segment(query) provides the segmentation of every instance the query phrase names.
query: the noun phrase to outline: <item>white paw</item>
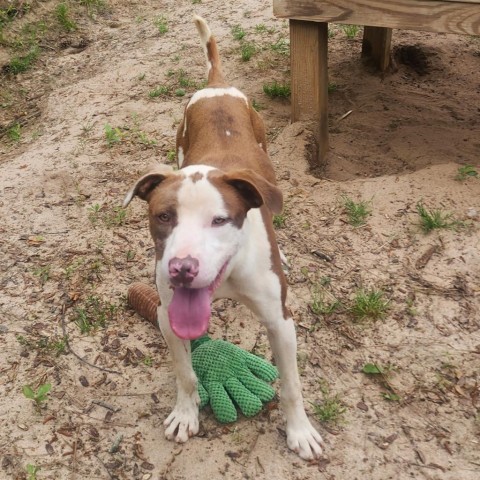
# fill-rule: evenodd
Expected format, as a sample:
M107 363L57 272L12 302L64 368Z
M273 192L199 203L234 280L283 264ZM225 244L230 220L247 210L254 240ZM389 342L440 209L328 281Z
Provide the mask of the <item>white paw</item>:
M177 404L172 412L167 418L164 423L166 428L165 433L165 437L169 440L174 440L179 443L184 443L191 437L197 434L199 430L198 411L198 407L196 404L190 405L181 405Z
M287 426L287 443L288 447L299 455L302 459L307 460L317 459L321 456L323 441L320 435L310 423L308 419L306 418L294 425Z

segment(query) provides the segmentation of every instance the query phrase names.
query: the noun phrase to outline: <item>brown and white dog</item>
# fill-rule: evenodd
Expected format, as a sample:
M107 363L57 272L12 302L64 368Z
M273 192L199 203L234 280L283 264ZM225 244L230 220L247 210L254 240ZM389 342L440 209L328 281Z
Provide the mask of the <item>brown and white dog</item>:
M180 169L175 172L167 166L161 166L140 178L126 196L124 207L136 196L148 202L150 230L156 248L156 283L161 302L158 308L158 322L171 354L177 382L177 398L175 407L165 422L167 439L185 442L199 430L197 380L191 364L190 340L207 333L213 299L229 297L243 303L253 311L266 328L281 379L281 403L286 417L288 446L305 459L320 457L322 440L305 413L296 359L296 339L294 323L285 304L287 285L281 266L281 259L272 224L272 215L282 211L282 195L276 184L273 167L267 155L264 124L244 94L225 82L215 41L207 24L201 17L195 16L194 20L207 56L208 76L207 87L195 93L187 104L177 135L177 156Z

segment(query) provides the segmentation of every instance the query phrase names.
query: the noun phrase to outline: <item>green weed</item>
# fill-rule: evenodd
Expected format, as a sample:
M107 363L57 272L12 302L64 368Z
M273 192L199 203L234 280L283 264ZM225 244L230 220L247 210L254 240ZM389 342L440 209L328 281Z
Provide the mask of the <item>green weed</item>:
M446 213L439 209L435 209L429 210L419 201L416 206L417 212L420 217L420 222L419 224L424 233L428 233L436 229L450 229L454 228L459 225L457 221L452 221L452 214Z
M43 285L49 280L50 276L51 269L51 265L45 265L47 266L42 266L38 267L33 270L33 274L40 279L41 284Z
M123 133L121 129L117 127L113 127L107 123L104 127L105 136L108 147L110 148L114 145L122 141Z
M12 126L8 129L7 134L8 137L11 141L16 142L20 141L21 137L21 125L18 123Z
M75 21L70 18L68 5L65 3L59 3L55 9L55 15L58 21L65 31L71 32L77 29L77 25L76 25Z
M169 87L165 85L162 85L158 86L149 92L149 97L152 98L156 98L156 97L168 95L170 92L170 87Z
M6 70L10 72L15 75L27 71L37 59L39 54L39 50L38 46L33 46L30 50L26 55L12 58L10 62L6 67Z
M357 35L360 29L360 27L356 25L350 25L346 24L348 25L342 25L341 28L342 29L349 40L354 39Z
M243 62L249 61L256 51L256 48L254 44L249 42L247 42L241 45L241 58Z
M61 338L56 337L52 338L46 336L42 336L38 339L34 341L27 338L18 334L16 338L20 345L22 345L29 349L38 350L48 353L53 353L57 356L66 353L67 344L67 340L65 337Z
M479 172L477 170L474 166L468 164L458 168L457 174L455 178L456 180L461 181L465 180L472 177L476 178L480 178Z
M344 196L343 199L343 205L348 218L348 223L353 226L358 227L366 223L366 219L371 212L370 206L370 202L362 201L357 203L348 197Z
M29 385L25 385L22 390L25 397L34 401L36 409L40 409L42 405L47 399L47 395L51 389L51 384L47 383L39 386L37 390L33 390L33 388Z
M175 90L175 96L180 97L182 97L186 95L186 90L182 88L179 88Z
M73 320L82 334L90 334L100 328L104 328L108 322L114 319L118 311L118 306L112 304L101 300L95 296L89 296L82 307L76 307Z
M245 37L246 33L244 29L239 25L234 25L231 29L231 31L232 35L235 40L240 41Z
M358 291L353 301L350 311L357 320L362 320L366 318L375 319L383 318L386 314L390 302L384 299L384 293L381 291L372 289L367 291L363 290Z
M318 288L313 290L312 295L312 302L310 303L310 307L312 311L315 315L327 315L331 314L340 308L341 304L338 300L333 298L331 301L325 301L324 297Z
M169 29L166 17L162 15L155 18L153 22L157 29L161 36L167 33Z
M389 401L400 401L401 397L396 393L389 380L391 373L397 369L392 365L381 366L377 363L368 363L363 366L362 371L365 374L377 379L381 386L387 390L381 393L383 398Z
M286 225L286 216L283 214L278 214L273 216L273 224L275 228L284 228Z
M317 403L312 403L313 408L315 417L321 422L326 423L338 423L341 419L346 411L346 407L341 401L338 394L332 397L328 396L324 396L323 402Z
M176 157L176 153L175 150L169 150L167 153L167 161L168 163L172 163L174 162Z
M266 95L271 98L288 98L291 93L291 88L289 84L285 83L281 84L276 81L268 84L263 84L263 90Z
M288 56L290 51L290 44L288 40L284 38L280 38L278 41L270 45L270 49L274 52L281 55L286 56Z
M258 103L254 98L252 101L252 106L254 110L258 112L259 111L264 110L265 107L262 104Z
M37 480L37 474L40 469L40 467L31 464L27 464L26 466L27 480Z

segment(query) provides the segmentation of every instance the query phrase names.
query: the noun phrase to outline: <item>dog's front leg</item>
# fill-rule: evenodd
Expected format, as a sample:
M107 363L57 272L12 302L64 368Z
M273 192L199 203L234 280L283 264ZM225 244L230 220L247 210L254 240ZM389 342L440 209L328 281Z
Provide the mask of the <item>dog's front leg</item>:
M160 305L157 312L160 329L169 349L172 359L174 372L176 377L177 393L176 405L171 413L164 422L166 428L165 435L167 439L182 443L186 442L190 437L196 435L199 429L199 423L198 419L199 411L198 406L200 401L197 389L197 379L192 367L191 358L190 342L182 340L175 335L171 329L166 305Z

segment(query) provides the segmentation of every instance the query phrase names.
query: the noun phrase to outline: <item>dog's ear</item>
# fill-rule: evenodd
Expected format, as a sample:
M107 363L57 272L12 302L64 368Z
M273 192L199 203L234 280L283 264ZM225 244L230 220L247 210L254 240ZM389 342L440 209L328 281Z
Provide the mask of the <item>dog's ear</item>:
M264 204L268 207L273 214L280 214L283 207L283 197L280 189L252 170L248 169L241 169L230 172L224 176L225 182L235 188L244 200L249 208L256 208L260 207Z
M137 196L144 200L148 201L148 199L152 191L163 181L168 177L173 174L173 168L167 165L159 164L138 180L137 181L127 194L123 202L123 208L127 207L133 198Z

